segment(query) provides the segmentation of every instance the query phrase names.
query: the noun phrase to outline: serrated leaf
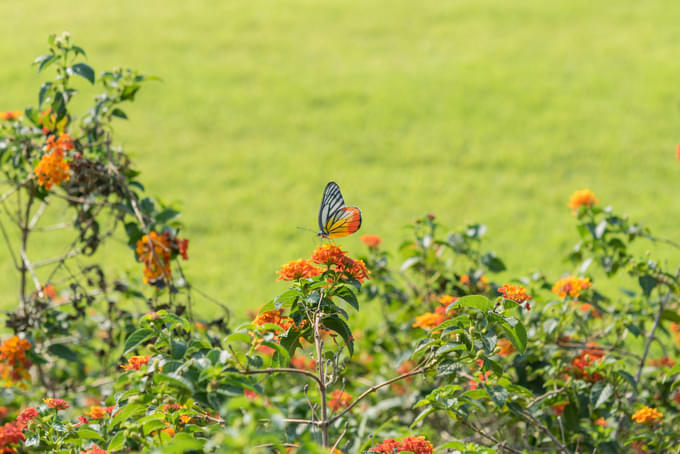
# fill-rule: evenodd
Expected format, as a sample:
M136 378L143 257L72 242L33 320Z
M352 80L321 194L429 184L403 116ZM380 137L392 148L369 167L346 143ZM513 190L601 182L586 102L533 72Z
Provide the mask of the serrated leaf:
M596 397L594 404L595 409L599 407L607 401L612 396L614 392L614 387L610 384L605 385L594 397Z
M70 66L73 73L78 75L86 79L93 85L95 81L95 72L93 68L86 64L81 62Z
M154 332L152 329L146 328L141 328L132 333L126 340L123 354L126 354L143 342L149 339L153 336Z

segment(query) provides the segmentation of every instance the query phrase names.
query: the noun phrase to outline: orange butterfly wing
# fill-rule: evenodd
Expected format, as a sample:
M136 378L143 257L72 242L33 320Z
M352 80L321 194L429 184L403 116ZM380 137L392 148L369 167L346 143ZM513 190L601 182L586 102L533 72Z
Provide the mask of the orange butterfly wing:
M359 230L362 222L361 212L359 208L354 206L349 207L344 207L339 210L332 216L328 220L325 226L325 230L328 238L340 238L351 234Z

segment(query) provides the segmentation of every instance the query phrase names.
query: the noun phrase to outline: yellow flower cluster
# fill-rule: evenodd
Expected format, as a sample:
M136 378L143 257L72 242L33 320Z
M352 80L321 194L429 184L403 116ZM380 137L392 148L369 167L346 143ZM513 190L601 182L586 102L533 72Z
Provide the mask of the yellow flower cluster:
M561 279L555 283L552 289L552 292L558 295L562 298L564 298L568 295L575 298L579 297L582 291L592 287L592 284L588 278L578 278L574 276L568 276L568 277Z
M659 412L656 408L652 408L645 406L637 411L632 415L632 419L639 423L651 423L655 422L663 417L663 414Z

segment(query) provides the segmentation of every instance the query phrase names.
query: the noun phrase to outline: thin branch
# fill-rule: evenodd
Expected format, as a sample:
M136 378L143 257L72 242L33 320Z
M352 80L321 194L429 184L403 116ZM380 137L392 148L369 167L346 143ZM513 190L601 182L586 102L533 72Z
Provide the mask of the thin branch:
M284 418L283 421L289 423L305 424L310 425L317 425L315 426L321 425L319 421L308 420L304 419L288 418Z
M494 437L488 434L481 429L477 427L473 424L463 419L457 420L464 425L480 435L484 438L490 441L499 446L503 446L503 451L507 451L513 454L523 454L522 452L506 445L505 442L502 442Z
M28 229L32 231L40 218L43 214L47 206L47 203L43 200L40 205L34 214L29 223L27 227Z
M17 270L21 270L20 269L19 263L15 255L14 250L11 244L10 240L3 223L0 220L0 230L2 230L2 233L11 256L14 264Z
M23 246L20 250L25 269L29 271L39 296L42 297L42 288L36 273L26 254L25 248Z
M529 421L531 423L538 427L541 431L545 433L553 442L555 444L559 447L561 452L565 454L571 454L567 447L558 440L547 427L542 424L528 412L525 409L522 413Z
M538 396L528 403L527 408L529 408L535 405L543 400L552 396L555 395L559 394L564 391L564 388L560 388L558 389L552 390L547 392L542 395Z
M380 384L373 386L366 390L360 395L340 413L329 419L328 423L331 424L346 414L363 399L370 394L380 389L393 383L411 376L417 375L422 373L429 369L430 366L422 366L411 371L392 378Z
M76 256L83 252L83 248L76 248L78 249L73 249L65 254L61 255L62 256L55 257L48 259L43 260L34 264L34 268L38 268L46 266L55 263L63 262L68 259Z
M344 428L338 439L336 441L330 451L330 454L334 454L343 437L344 437L347 431L348 427L348 423L346 423Z
M641 378L642 370L644 366L653 340L655 336L655 332L659 325L663 311L666 305L670 300L671 292L669 289L665 296L660 302L658 310L652 327L649 333L648 333L643 354L641 358L635 378L635 382L639 384ZM637 393L634 389L631 404L637 397Z
M246 375L266 374L281 373L290 373L308 376L316 381L321 386L321 380L314 374L308 371L299 369L291 368L267 368L265 369L249 370L239 371Z

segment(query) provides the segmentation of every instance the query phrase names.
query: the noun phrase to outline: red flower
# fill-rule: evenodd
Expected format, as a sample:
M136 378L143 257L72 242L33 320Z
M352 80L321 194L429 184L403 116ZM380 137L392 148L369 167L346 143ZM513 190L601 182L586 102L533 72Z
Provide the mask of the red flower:
M23 425L15 421L0 426L0 452L5 453L12 453L17 451L8 445L24 443L25 439L23 432Z
M604 356L604 351L598 347L596 343L592 342L587 344L588 348L584 349L580 354L580 355L572 360L571 364L574 368L573 371L576 376L590 382L595 382L603 380L605 378L598 372L591 373L586 370L599 362Z
M563 413L565 408L568 404L568 402L564 403L558 404L552 406L553 411L554 411L557 416L561 416Z
M80 454L108 454L108 452L107 451L103 449L98 447L97 445L93 445L91 448L86 451L81 451Z
M38 417L39 417L39 412L33 407L28 407L21 412L19 416L17 416L17 420L20 424L27 425L28 422Z
M53 398L44 398L43 401L49 408L57 410L64 410L68 408L70 406L65 400Z
M358 281L362 283L369 278L370 273L362 260L355 260L348 257L344 257L342 264L338 266L338 271L345 273L349 277Z
M303 370L314 371L316 368L316 361L312 358L308 358L302 355L296 355L291 359L290 364L291 366L297 369Z
M375 447L371 449L371 451L380 453L389 454L404 452L410 452L414 454L432 454L433 450L433 445L422 436L410 436L398 441L391 439L386 439Z
M680 144L678 144L676 150L676 156L679 162L680 160Z

